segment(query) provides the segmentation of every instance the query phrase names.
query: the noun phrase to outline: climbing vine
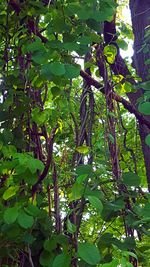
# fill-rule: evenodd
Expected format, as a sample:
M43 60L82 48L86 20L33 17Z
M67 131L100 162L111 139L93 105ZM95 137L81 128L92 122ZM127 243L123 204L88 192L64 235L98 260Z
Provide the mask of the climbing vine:
M128 41L134 38L131 25L125 24L119 12L120 7L124 8L122 1L106 0L71 1L67 0L6 0L0 2L0 32L1 38L0 67L1 71L0 84L0 206L0 266L42 267L86 267L90 266L111 267L149 266L149 256L150 216L149 179L146 174L140 139L139 126L144 125L149 132L150 127L149 114L149 81L143 81L129 61L121 56L121 51L128 49ZM141 52L148 47L149 29L145 34ZM146 146L150 146L149 133L144 141ZM144 64L149 65L148 54ZM135 102L134 95L138 95Z

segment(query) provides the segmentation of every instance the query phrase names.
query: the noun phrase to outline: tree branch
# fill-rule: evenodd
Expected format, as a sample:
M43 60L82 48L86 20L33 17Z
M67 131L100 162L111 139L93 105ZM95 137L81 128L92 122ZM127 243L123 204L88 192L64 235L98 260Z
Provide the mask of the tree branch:
M145 124L150 130L150 123L142 114L138 112L134 106L135 105L133 105L128 101L114 92L112 92L112 98L116 101L120 103L122 103L126 110L127 109L130 113L134 114L138 121L142 124ZM105 92L104 87L99 82L94 79L88 74L84 71L82 70L81 69L80 74L89 84L89 85L93 85L95 88L100 89L100 91L104 94Z
M18 16L21 10L21 8L18 2L19 1L14 0L10 0L9 3L9 4L16 13Z
M32 196L34 196L34 195L37 190L39 184L41 184L44 179L47 175L49 170L49 168L52 162L53 145L54 139L56 132L57 128L58 130L58 125L52 129L51 134L49 140L49 145L47 161L44 169L37 182L33 185L32 190Z

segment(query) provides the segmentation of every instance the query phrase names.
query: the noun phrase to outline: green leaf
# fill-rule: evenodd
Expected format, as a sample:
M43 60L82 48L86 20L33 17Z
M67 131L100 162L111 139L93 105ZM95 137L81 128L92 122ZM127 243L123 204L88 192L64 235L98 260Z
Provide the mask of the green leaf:
M64 64L60 63L62 62L53 62L55 63L50 63L49 65L49 69L51 73L57 76L61 76L65 74L66 71L65 68Z
M145 143L148 144L146 145L150 147L150 134L148 134L145 139Z
M87 26L92 29L96 31L97 33L100 29L100 25L99 22L98 22L94 19L88 19L86 22Z
M128 249L134 249L136 247L136 243L134 239L135 238L129 237L128 237L124 239L124 242L121 241L116 238L112 238L112 243L120 249L120 250L125 251Z
M98 198L94 196L88 196L88 199L90 203L95 209L101 213L103 209L103 205L99 198Z
M61 254L56 256L53 262L53 263L52 267L70 267L71 265L71 257L68 255L64 253Z
M79 244L78 249L78 253L79 257L89 264L94 265L98 264L100 262L101 256L100 258L100 253L98 249L94 244L88 243L81 243L83 244Z
M31 157L32 158L28 159L28 163L27 167L30 169L31 173L36 173L37 169L38 170L42 172L44 168L44 166L43 162L37 159L35 159Z
M77 183L80 184L86 180L88 176L88 174L81 174L83 175L79 175L76 180Z
M126 172L128 173L123 173L123 177L122 175L123 179L123 183L126 185L131 186L139 186L141 181L140 177L136 174L131 172Z
M27 231L23 238L23 240L25 243L30 245L34 243L33 242L37 239L35 238L29 233Z
M7 224L11 224L15 222L18 216L18 207L13 207L11 208L7 208L4 213L4 220Z
M144 217L146 218L136 221L134 221L132 225L135 226L143 224L148 223L150 222L150 217ZM143 230L143 229L142 228L142 230Z
M120 197L121 198L119 198L114 201L110 202L110 207L111 207L113 211L117 211L124 208L125 205L124 200L124 199Z
M40 209L38 207L31 204L28 205L28 206L23 209L30 215L36 218L37 217L38 217L40 213Z
M33 56L32 54L32 59L35 63L39 64L43 64L47 63L48 59L48 55L47 52L43 51L36 51L38 52L34 52Z
M92 31L89 35L90 39L91 39L90 43L96 42L94 43L100 43L101 39L100 35L93 32Z
M4 157L8 158L14 154L15 152L16 154L16 147L12 145L6 145L8 146L3 146L2 148L2 152L4 156Z
M128 43L123 39L119 39L118 38L117 43L121 49L125 50L126 52L128 49Z
M130 262L126 263L126 267L133 267L132 263L128 263Z
M103 220L108 221L109 221L116 216L116 211L113 210L111 203L107 202L107 203L103 205L103 208L101 216L102 216Z
M71 193L69 197L70 197L70 200L75 200L79 199L83 196L84 188L82 184L75 183L72 187Z
M144 63L146 65L150 65L150 58L149 58L145 60Z
M93 13L92 18L93 18L97 21L101 22L102 21L112 21L115 11L115 7L116 7L114 3L115 2L110 0L108 1L102 1L102 4L101 9L94 12Z
M108 136L109 140L113 145L115 140L113 135L109 133Z
M54 99L59 96L61 95L61 89L59 87L55 86L51 88L51 92L53 96L53 100Z
M41 73L44 77L45 78L46 76L46 79L51 80L52 80L53 75L51 71L50 64L51 63L46 63L48 64L44 64L41 68Z
M76 227L73 223L72 224L68 218L67 223L67 231L72 234L76 232Z
M26 229L31 228L34 222L34 221L33 217L29 215L22 210L23 211L20 211L18 218L18 222L21 227Z
M79 44L72 42L67 42L63 44L64 48L67 50L72 51L70 52L74 51L77 51L79 48Z
M145 99L149 99L150 97L150 90L145 92L144 92L143 96Z
M79 146L76 148L77 152L78 152L82 154L87 154L89 151L89 147L87 146Z
M0 142L0 150L1 150L3 146L3 142L1 140Z
M53 75L58 76L58 77L64 75L66 71L65 69L65 65L60 62L55 62L53 63L48 63L43 65L41 69L41 74L47 78L48 80L52 80L54 78Z
M58 245L59 244L64 248L68 247L69 239L70 238L66 235L61 234L57 235L57 239L56 237L57 240Z
M140 103L138 107L139 112L145 115L150 115L150 102L143 102L145 103Z
M91 36L81 36L77 41L81 44L85 45L89 45L88 44L92 43L92 41L90 37Z
M40 264L44 267L48 267L52 266L53 258L55 256L47 251L42 251L42 253L40 255Z
M136 243L134 238L132 237L126 237L124 241L124 245L126 246L126 250L129 249L134 249L136 247Z
M30 169L31 173L36 173L37 170L42 171L43 171L44 167L44 166L43 162L39 160L32 157L33 156L27 153L15 153L13 156L14 158L19 160L19 164L20 164L23 170L24 167L25 171L28 167Z
M150 217L150 203L146 203L144 206L145 207L141 207L137 206L135 210L137 214L145 218Z
M128 259L126 257L122 257L120 263L121 263L121 267L126 267L128 262Z
M150 81L145 81L147 82L143 82L136 85L137 90L138 89L142 89L141 88L145 90L150 90Z
M78 176L79 175L87 174L89 174L87 175L92 174L92 165L88 164L89 165L81 165L76 168L76 172Z
M120 266L118 265L119 263L118 259L115 259L109 263L106 263L101 266L102 267L115 267L118 266L116 267Z
M53 236L49 239L51 240L46 240L44 243L44 249L49 252L50 252L56 248L57 246L57 240L55 236Z
M78 77L80 74L80 66L78 65L71 65L67 64L66 66L65 64L65 69L66 71L65 76L70 79Z
M101 245L102 246L106 247L105 246L107 247L111 246L111 245L113 238L113 234L108 232L109 233L104 233L101 237L100 235L100 239L98 245L101 249Z
M40 39L41 38L36 37L34 42L30 43L31 44L26 45L25 50L25 52L30 52L43 51L44 50L45 51L44 45L43 44Z
M133 257L138 260L137 255L134 253L129 251L125 251L124 253L123 251L123 255L126 257L130 256Z
M112 240L111 240L113 244L114 245L118 248L123 251L126 250L126 247L123 242L119 240L116 238L112 238Z
M32 118L32 122L33 121L39 125L39 126L44 124L46 122L47 116L45 109L44 111L42 111L37 107L33 109L31 114Z
M19 186L11 186L4 192L3 197L4 198L2 199L7 200L15 195L16 195L17 191L19 190Z

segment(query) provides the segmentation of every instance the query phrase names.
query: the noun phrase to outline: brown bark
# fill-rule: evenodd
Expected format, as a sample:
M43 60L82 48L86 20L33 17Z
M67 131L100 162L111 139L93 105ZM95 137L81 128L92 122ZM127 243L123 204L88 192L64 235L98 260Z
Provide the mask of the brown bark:
M145 33L145 28L149 25L150 19L149 21L150 9L150 2L146 1L147 0L142 1L136 0L130 0L130 6L132 19L134 38L135 36L134 45L134 51L133 64L136 69L137 73L145 82L148 78L147 76L148 72L148 67L143 62L150 57L150 52L144 54L142 48L145 43L144 37ZM139 122L139 130L144 158L146 170L148 188L150 192L150 163L149 161L150 149L145 143L145 138L150 132L147 126L149 125L150 120L150 116L143 116L147 121L148 123L144 125L142 121L136 116ZM119 52L119 47L118 49L118 54L116 58L115 63L111 65L111 68L114 73L123 75L127 81L128 81L135 86L135 81L132 77L124 61ZM108 44L112 43L117 46L116 42L117 36L115 25L115 16L113 22L104 22L104 35L105 43ZM127 94L132 106L136 108L136 112L138 112L138 107L137 102L138 98L142 96L144 90L140 89L135 93L129 93Z
M148 70L149 66L145 64L145 60L149 58L150 58L150 50L146 53L145 54L142 48L145 43L144 37L145 35L146 28L150 23L150 2L146 0L130 0L130 6L132 22L132 26L134 35L134 51L133 62L136 69L137 73L142 79L144 81L148 80ZM150 132L146 125L140 124L139 127L140 136L141 140L143 153L145 162L147 178L148 188L150 193L150 159L149 161L150 153L150 149L145 143L145 138ZM150 116L147 116L147 120L150 121ZM137 101L133 95L133 101ZM140 90L142 96L142 89L141 91ZM150 44L150 40L149 42L148 46Z

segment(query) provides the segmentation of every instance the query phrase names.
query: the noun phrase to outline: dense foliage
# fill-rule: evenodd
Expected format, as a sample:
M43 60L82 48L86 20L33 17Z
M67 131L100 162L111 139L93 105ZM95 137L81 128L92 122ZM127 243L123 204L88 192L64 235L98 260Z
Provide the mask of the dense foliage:
M19 0L2 0L0 4L0 45L1 49L0 56L1 81L0 86L0 186L0 266L27 267L60 267L79 266L116 267L149 266L150 209L149 180L146 173L139 132L139 125L145 125L150 130L149 117L144 115L150 115L150 108L149 77L145 82L137 74L135 65L130 63L129 58L121 58L120 50L128 51L128 43L133 42L133 34L131 25L125 22L121 14L127 1L101 0ZM150 64L150 60L146 54L149 49L149 42L150 34L148 26L145 31L145 38L139 50L144 54L146 67ZM133 105L131 98L140 92L140 88L144 89ZM144 141L146 146L150 147L150 136L149 133Z

